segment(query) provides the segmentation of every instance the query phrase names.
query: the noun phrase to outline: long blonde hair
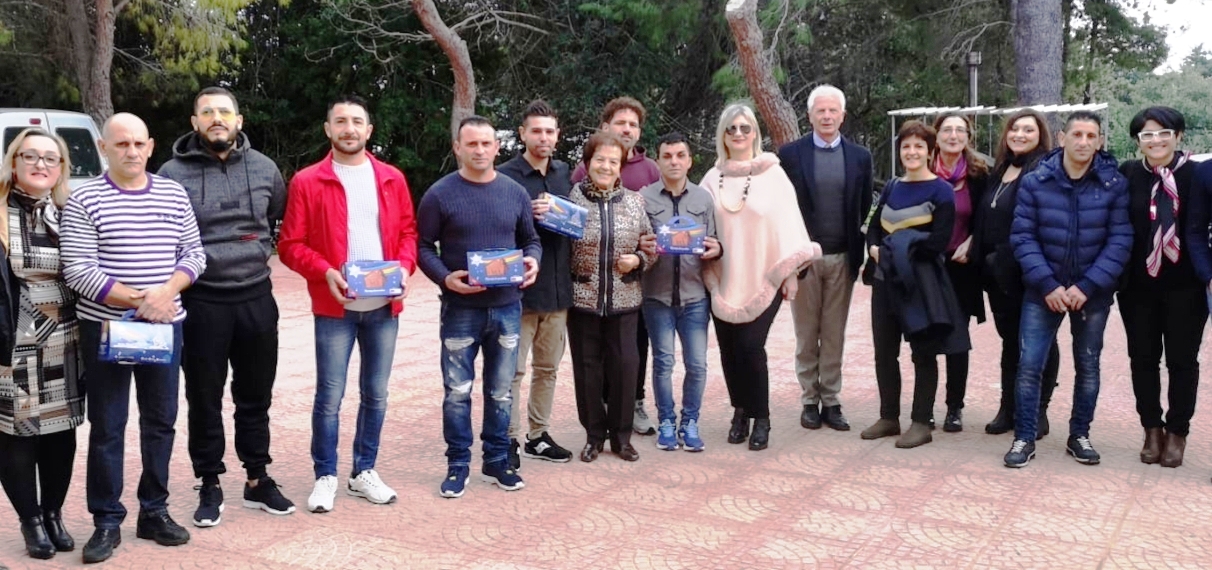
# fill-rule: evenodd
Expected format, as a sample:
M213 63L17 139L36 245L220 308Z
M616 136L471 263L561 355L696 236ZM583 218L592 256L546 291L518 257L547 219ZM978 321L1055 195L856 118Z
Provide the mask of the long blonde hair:
M39 128L28 128L16 136L10 144L0 165L0 213L0 240L7 251L9 244L9 234L7 208L9 195L16 184L16 168L17 154L27 138L34 136L46 137L55 142L61 157L59 178L51 191L51 199L58 208L63 208L66 204L71 192L69 181L71 169L68 147L62 138Z

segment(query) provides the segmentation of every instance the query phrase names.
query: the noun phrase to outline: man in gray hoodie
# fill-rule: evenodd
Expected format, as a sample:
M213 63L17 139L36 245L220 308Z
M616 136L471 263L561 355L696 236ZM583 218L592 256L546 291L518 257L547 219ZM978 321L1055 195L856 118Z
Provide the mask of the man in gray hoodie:
M184 324L182 365L188 402L189 450L195 476L203 480L193 523L200 528L219 525L224 502L218 476L227 471L223 462L226 443L221 409L229 362L232 370L236 452L247 473L243 505L278 515L288 515L296 509L280 492L265 468L271 463L269 414L278 355L278 308L273 297L268 260L272 252L272 231L283 217L287 190L279 169L271 159L253 149L241 129L243 120L234 95L222 87L207 87L196 96L191 124L194 130L173 143L173 157L158 173L184 185L192 202L207 259L207 269L182 299L188 315Z

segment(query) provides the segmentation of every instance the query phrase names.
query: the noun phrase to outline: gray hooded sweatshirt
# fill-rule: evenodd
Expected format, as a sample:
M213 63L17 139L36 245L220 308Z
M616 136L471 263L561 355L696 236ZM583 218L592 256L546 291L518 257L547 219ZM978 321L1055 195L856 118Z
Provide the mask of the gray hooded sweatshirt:
M189 193L207 258L207 269L189 290L189 294L215 301L239 302L269 289L270 270L267 263L272 251L272 233L283 216L286 202L286 186L280 171L272 160L252 148L246 135L240 133L226 161L221 161L209 150L196 132L189 132L173 144L173 159L163 165L157 173L180 183Z

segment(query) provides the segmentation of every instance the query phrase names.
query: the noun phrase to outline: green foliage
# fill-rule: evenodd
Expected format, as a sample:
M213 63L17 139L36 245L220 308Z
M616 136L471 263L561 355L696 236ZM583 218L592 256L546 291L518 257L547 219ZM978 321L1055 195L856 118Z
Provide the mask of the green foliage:
M1139 156L1135 142L1128 136L1128 126L1131 118L1143 108L1156 105L1170 106L1183 113L1186 123L1183 147L1198 153L1212 152L1212 78L1202 74L1199 68L1185 65L1181 71L1158 74L1129 70L1121 71L1100 85L1100 89L1109 94L1108 125L1108 149L1122 160Z

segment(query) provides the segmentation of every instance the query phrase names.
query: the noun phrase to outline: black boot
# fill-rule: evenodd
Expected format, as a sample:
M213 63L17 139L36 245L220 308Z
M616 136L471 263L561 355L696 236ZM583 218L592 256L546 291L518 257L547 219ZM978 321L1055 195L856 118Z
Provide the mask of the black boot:
M37 515L33 517L20 519L21 530L25 543L27 552L31 557L44 560L53 558L56 552L55 548L47 534L43 524L42 515Z
M57 551L62 552L66 552L74 550L75 545L73 537L67 532L63 524L60 510L47 510L43 509L43 524L47 534Z
M1007 407L1004 402L994 419L984 427L987 434L996 435L1007 433L1014 429L1014 415L1012 407Z
M1037 432L1036 439L1037 441L1050 434L1050 426L1047 413L1051 398L1056 387L1056 383L1049 384L1046 380L1044 384L1041 388L1041 395L1039 411L1037 422Z
M769 418L755 418L753 424L753 430L749 440L749 450L761 450L767 448L769 433L771 428Z
M731 422L731 428L728 434L728 442L734 444L739 444L744 442L749 435L749 419L745 417L744 410L740 408L735 408L734 415Z

